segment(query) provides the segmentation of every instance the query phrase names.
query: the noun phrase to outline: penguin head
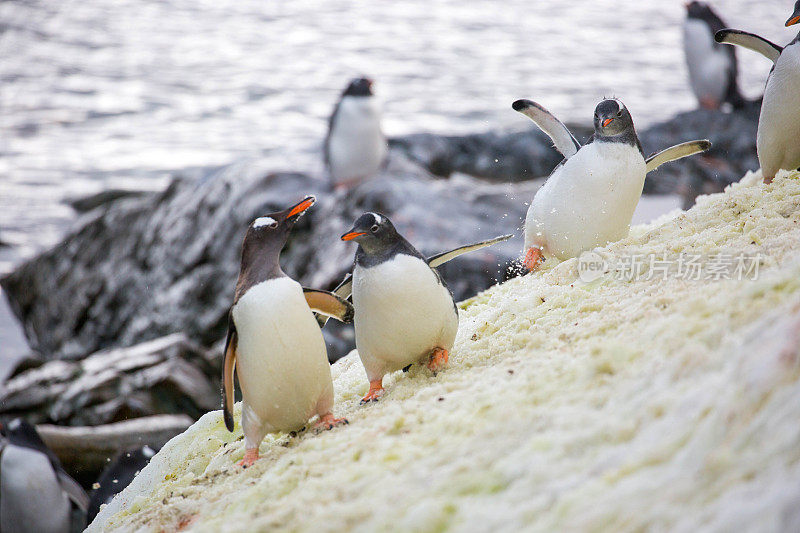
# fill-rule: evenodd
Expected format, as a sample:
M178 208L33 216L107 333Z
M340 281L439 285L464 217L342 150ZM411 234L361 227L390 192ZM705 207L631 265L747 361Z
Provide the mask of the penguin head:
M704 2L692 1L684 4L686 8L687 12L687 17L692 18L705 20L708 16L713 13L710 7Z
M346 241L356 241L367 254L377 254L390 248L397 242L399 235L390 220L385 216L379 213L369 212L361 215L355 222L353 226L348 232L341 236L341 240Z
M23 445L27 442L44 445L34 426L25 420L20 418L15 418L0 424L0 433L14 444Z
M243 245L243 260L254 258L252 254L267 249L270 258L273 254L276 261L295 223L316 201L314 196L308 196L300 202L284 210L268 214L255 219L248 228Z
M594 117L594 121L595 135L603 137L611 137L619 135L633 129L633 123L632 118L625 105L620 101L616 99L605 99L596 106Z
M341 96L369 97L368 96L373 96L372 89L373 80L364 77L360 78L353 78Z
M795 4L793 13L786 22L785 25L787 27L800 23L800 0L798 0Z
M48 448L33 425L21 418L17 418L5 421L0 426L0 433L13 445L36 450L47 455L53 465L60 467L60 463L53 452Z

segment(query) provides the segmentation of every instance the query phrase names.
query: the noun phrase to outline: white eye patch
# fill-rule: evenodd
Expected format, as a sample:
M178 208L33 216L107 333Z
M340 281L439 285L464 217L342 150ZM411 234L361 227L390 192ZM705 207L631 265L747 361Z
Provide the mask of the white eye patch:
M266 226L276 223L276 222L273 218L266 216L260 217L255 220L252 225L254 229L259 227Z
M375 213L371 213L374 218L376 224L381 224L383 220L383 217Z

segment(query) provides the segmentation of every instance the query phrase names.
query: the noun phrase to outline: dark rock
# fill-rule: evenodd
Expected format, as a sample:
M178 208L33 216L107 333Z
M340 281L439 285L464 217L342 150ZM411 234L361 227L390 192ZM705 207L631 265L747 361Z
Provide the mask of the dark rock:
M553 147L549 138L538 130L531 129L523 132L507 133L490 132L461 136L444 136L425 133L390 139L390 147L394 150L402 152L411 160L423 166L435 176L447 177L456 172L494 181L506 181L515 182L548 175L562 157Z
M722 191L726 186L739 180L749 170L759 169L756 151L756 134L760 105L750 102L744 109L731 112L701 109L679 114L671 120L655 125L639 133L646 155L676 144L695 139L709 139L713 146L708 153L668 163L649 175L645 183L645 194L679 193L684 199L684 209L692 206L697 195Z
M84 224L53 249L26 263L1 281L14 313L23 319L24 330L34 349L45 357L80 358L103 348L130 345L178 331L186 331L195 342L208 346L225 331L225 317L238 271L240 244L249 222L256 216L276 209L305 191L314 192L320 189L312 179L300 174L267 174L251 165L237 164L199 181L176 180L163 192L153 197L118 200L111 209L96 211L86 217Z
M238 270L241 240L252 218L284 207L307 193L319 194L319 203L299 221L281 258L285 272L309 287L332 288L351 267L355 247L338 239L358 215L367 210L378 210L391 217L397 226L423 253L430 254L499 234L516 232L537 184L486 184L464 176L439 181L400 155L394 154L384 174L348 192L320 194L327 185L300 173L266 174L250 162L232 165L199 181L177 180L164 192L152 198L118 200L111 209L101 210L55 248L26 263L1 281L16 314L20 317L34 349L48 358L80 358L104 348L130 345L178 331L204 346L211 346L225 334L228 311ZM445 278L459 299L470 296L501 279L501 266L518 254L522 244L517 239L459 259L443 268ZM331 350L332 358L341 355L348 333L327 336L340 347ZM139 406L127 403L133 413ZM121 407L109 404L113 412Z
M54 360L18 374L6 382L0 394L0 415L12 417L22 415L33 423L53 423L63 425L94 425L115 422L131 418L160 414L184 414L197 418L209 410L216 408L219 402L218 379L219 358L215 358L206 350L191 342L183 334L176 334L133 346L96 353L80 361Z
M13 367L6 379L9 379L26 371L39 367L47 361L43 359L38 355L33 353L29 353L24 355L15 362Z
M121 189L109 189L90 195L78 198L69 199L65 202L76 211L80 213L87 212L101 206L105 206L119 199L137 197L154 194L153 192L135 190Z
M37 425L37 430L48 447L56 454L66 471L85 487L89 489L101 472L120 451L146 445L156 449L161 447L170 439L186 430L194 421L191 417L184 415L156 415L115 423L92 426L67 427L44 424Z

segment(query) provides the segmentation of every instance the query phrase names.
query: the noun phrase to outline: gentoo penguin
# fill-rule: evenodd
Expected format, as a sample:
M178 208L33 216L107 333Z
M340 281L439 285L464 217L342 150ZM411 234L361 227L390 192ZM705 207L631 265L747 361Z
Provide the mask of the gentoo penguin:
M385 160L388 150L387 141L381 130L381 116L379 106L372 92L372 81L366 78L356 78L351 81L343 93L330 118L328 132L325 140L324 151L325 164L334 187L341 188L352 186L372 177L379 171Z
M369 212L360 216L352 228L340 238L358 243L352 277L347 278L335 291L341 297L353 296L356 347L370 383L369 391L361 402L377 401L384 393L382 378L388 373L418 363L425 364L434 373L446 366L458 327L458 313L451 292L434 267L462 254L508 239L510 235L463 247L426 259L398 232L387 217L378 213Z
M2 448L0 459L0 529L3 533L58 532L81 531L85 525L85 514L88 504L88 497L81 487L63 469L58 459L44 443L35 428L25 420L15 419L2 426L2 434L7 440ZM73 506L77 509L78 519L73 521Z
M251 466L258 458L258 448L265 435L271 432L300 430L313 415L320 415L316 426L330 429L346 420L333 417L333 388L326 348L320 328L314 317L313 311L347 322L352 321L353 309L349 302L328 292L304 288L281 271L279 256L296 221L316 200L311 196L285 210L258 218L249 227L243 242L241 268L229 317L229 327L224 353L223 380L223 400L224 418L227 429L233 431L234 368L238 373L243 398L242 421L246 451L240 466Z
M126 488L137 474L146 466L157 450L145 445L140 447L128 450L121 453L103 470L90 496L87 514L87 524L91 523L99 511L101 505L110 503L114 496Z
M530 270L535 270L548 254L561 259L574 257L585 251L626 237L634 211L642 192L646 174L664 163L710 149L710 142L706 140L691 141L674 146L645 159L630 113L622 102L616 99L605 99L596 106L594 117L594 134L586 145L581 146L564 124L540 105L529 100L519 100L513 103L513 109L531 118L552 140L556 149L566 157L552 172L545 184L537 192L528 210L525 223L524 265Z
M683 28L684 32L684 49L691 87L701 106L710 109L717 109L725 102L731 103L735 109L746 103L739 90L737 82L737 59L733 48L721 46L714 41L714 34L727 26L705 2L692 1L686 5L687 13Z
M800 167L800 33L784 48L756 35L733 29L725 29L718 32L715 37L717 42L742 46L762 54L774 63L767 80L757 130L757 153L765 183L770 183L779 169L793 170ZM797 1L793 13L785 23L787 27L800 22L800 1Z

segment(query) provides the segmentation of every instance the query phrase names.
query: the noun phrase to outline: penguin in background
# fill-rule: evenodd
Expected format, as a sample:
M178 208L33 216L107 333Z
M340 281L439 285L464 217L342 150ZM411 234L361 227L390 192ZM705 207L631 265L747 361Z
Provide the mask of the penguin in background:
M340 238L345 241L353 241L357 243L353 272L333 292L343 298L353 297L356 346L370 384L368 393L361 400L362 404L379 399L384 393L382 379L388 373L420 363L435 373L447 365L458 328L458 310L448 287L435 268L460 255L509 239L511 234L461 247L427 258L421 255L395 228L391 221L381 213L367 212L358 218L351 229Z
M738 71L736 54L734 49L720 46L714 39L716 32L727 26L706 2L693 1L686 4L687 16L683 24L684 44L684 51L691 87L701 107L709 109L719 109L726 101L736 109L743 107L747 102L740 92L737 81Z
M381 129L381 112L377 101L372 91L372 80L365 78L356 78L351 81L341 96L330 117L328 130L324 145L324 160L327 171L334 188L349 188L375 176L383 166L388 152L388 142Z
M44 443L33 425L21 419L15 419L1 425L0 431L6 440L0 452L0 530L4 533L64 533L83 530L86 523L86 515L89 499L81 486L64 471L57 457Z
M296 222L316 200L312 195L285 210L257 218L248 228L242 247L241 268L229 317L229 326L224 351L223 376L223 417L227 429L233 432L234 370L238 375L243 398L242 413L242 427L245 439L245 454L239 466L249 467L259 458L259 445L267 433L301 430L312 416L319 415L316 427L330 429L348 421L333 416L333 387L326 346L313 312L317 312L344 322L352 321L353 309L350 303L329 292L304 288L284 273L279 264L280 254Z
M646 174L658 168L661 164L708 150L712 144L706 140L695 140L676 145L645 158L630 113L619 99L605 99L596 106L594 116L594 134L587 144L581 146L565 125L542 106L529 100L517 100L512 105L513 109L533 120L541 130L551 138L556 148L565 158L552 172L543 186L536 193L525 217L524 263L529 271L536 270L548 254L563 260L576 256L583 252L621 239L628 235L631 220L642 192Z
M800 33L786 46L782 47L757 35L734 29L724 29L716 33L715 40L720 43L741 46L762 54L774 63L767 79L757 128L757 153L762 172L764 183L771 183L779 169L792 170L800 168ZM793 13L785 23L786 28L800 23L800 0L795 3Z
M101 505L110 503L114 497L130 484L134 478L148 463L158 450L146 445L121 452L103 471L97 480L96 487L91 493L87 513L87 524L90 524L99 512Z

